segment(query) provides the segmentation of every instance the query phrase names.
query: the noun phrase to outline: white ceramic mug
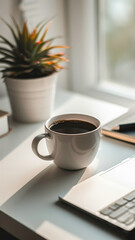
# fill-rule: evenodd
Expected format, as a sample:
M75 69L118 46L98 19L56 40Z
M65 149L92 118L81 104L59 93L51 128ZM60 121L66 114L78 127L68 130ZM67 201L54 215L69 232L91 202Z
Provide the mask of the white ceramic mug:
M82 114L63 114L65 115L61 115L55 116L47 120L45 124L45 133L42 134L35 137L32 142L32 148L34 153L40 158L44 160L54 160L54 163L59 167L65 169L74 170L81 169L86 167L92 162L95 157L97 153L100 141L100 133L101 129L100 122L99 120L91 116ZM81 121L86 122L93 125L95 129L81 133L63 133L55 131L52 127L54 124L65 121L69 121L67 120L74 121ZM42 139L45 138L47 146L49 153L49 155L44 156L39 153L38 149L38 145L41 139Z

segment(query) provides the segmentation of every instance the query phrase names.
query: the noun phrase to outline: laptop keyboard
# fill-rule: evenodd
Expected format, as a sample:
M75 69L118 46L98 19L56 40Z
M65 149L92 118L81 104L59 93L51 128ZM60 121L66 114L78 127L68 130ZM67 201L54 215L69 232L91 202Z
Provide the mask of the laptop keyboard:
M116 201L116 202L105 208L100 211L101 214L105 216L109 217L110 220L114 220L118 221L118 222L123 224L129 226L134 223L135 219L135 190L134 190L120 199Z

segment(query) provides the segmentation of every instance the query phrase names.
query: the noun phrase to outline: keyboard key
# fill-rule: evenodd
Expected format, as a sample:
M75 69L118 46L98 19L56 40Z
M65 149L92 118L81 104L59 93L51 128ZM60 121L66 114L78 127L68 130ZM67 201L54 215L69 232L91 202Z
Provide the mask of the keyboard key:
M128 225L132 224L135 220L134 216L132 216L132 217L128 219L125 223L127 225Z
M109 217L113 219L116 219L123 214L128 211L128 210L129 209L124 206L123 206L118 209L109 214Z
M100 213L104 215L108 216L112 211L110 208L106 208L100 211Z
M135 207L133 209L132 207L129 211L131 212L129 213L135 214Z
M117 201L116 200L116 204L118 204L120 206L125 205L127 202L127 200L126 200L122 198L120 199Z
M115 210L119 208L120 206L117 204L115 203L110 206L109 207L110 209Z
M129 202L126 203L128 204L124 205L129 208L131 208L135 207L135 202L131 201Z
M125 200L130 201L134 199L135 199L135 191L132 191L132 192L125 196L124 197Z
M129 213L131 212L126 212L126 213L120 216L117 220L122 223L124 223L130 219L134 217L133 214Z

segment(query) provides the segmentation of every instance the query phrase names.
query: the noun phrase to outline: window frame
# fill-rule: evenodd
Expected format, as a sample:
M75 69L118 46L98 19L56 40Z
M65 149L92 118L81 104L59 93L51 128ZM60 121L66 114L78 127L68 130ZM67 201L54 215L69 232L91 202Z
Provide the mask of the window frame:
M97 88L97 89L103 93L104 92L110 94L115 97L125 98L128 102L129 101L135 100L135 93L134 95L135 88L128 86L120 84L120 83L113 82L113 80L111 81L106 80L108 79L103 79L102 76L106 76L103 73L103 71L105 71L106 64L105 64L104 50L104 37L102 33L102 25L101 27L102 21L100 21L106 0L101 0L103 1L97 0L95 1L97 10L96 11L96 17L98 22L97 27L97 39L98 59L98 79L95 79L95 84L93 85L93 89Z
M96 98L100 98L103 100L110 101L121 105L128 106L128 107L132 106L135 99L132 89L126 87L126 92L124 87L119 84L114 84L110 82L100 79L102 68L101 60L103 55L101 48L101 36L100 19L101 3L104 4L105 0L75 0L73 1L71 0L66 1L68 36L68 40L71 47L69 58L71 63L69 68L70 74L69 73L70 79L70 90L91 96ZM86 56L86 61L79 66L80 62L78 61L79 53L81 54L84 53L84 59ZM80 20L81 24L80 28L78 30L78 22L75 21L75 18ZM78 39L78 43L76 40L75 33L78 37L80 35L82 40ZM86 55L86 50L84 45L87 45L87 54L90 54L89 59ZM77 3L78 11L74 10ZM79 48L81 45L81 53Z

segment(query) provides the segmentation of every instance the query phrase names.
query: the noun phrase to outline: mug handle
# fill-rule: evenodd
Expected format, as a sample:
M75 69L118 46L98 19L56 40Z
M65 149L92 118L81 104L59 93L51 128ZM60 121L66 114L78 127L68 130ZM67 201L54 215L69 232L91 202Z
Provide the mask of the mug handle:
M44 160L52 160L53 158L51 154L49 155L44 156L39 153L38 150L38 145L40 141L44 138L50 138L50 135L45 133L43 134L41 134L35 137L32 142L32 149L35 154L36 155L40 158Z

